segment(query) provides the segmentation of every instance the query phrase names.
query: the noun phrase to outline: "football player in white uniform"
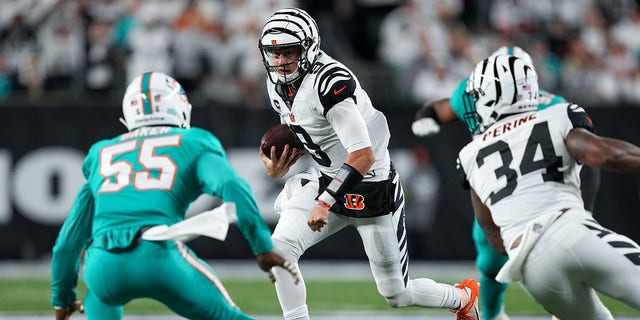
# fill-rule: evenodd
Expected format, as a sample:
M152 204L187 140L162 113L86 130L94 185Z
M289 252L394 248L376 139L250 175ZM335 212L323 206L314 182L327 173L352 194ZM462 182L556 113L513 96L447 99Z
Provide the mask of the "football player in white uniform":
M484 60L477 65L469 78L465 95L466 117L472 117L478 122L480 134L460 151L458 167L471 191L472 202L477 219L494 248L508 253L509 259L496 278L503 282L520 282L527 292L548 311L562 319L613 319L610 312L596 295L596 290L640 310L640 248L635 242L600 225L584 207L581 196L579 172L583 164L618 171L640 170L640 148L623 141L594 135L591 120L584 109L574 104L568 103L538 111L538 88L537 75L532 65L522 59L507 55L498 55Z
M508 286L495 280L495 276L507 261L508 257L497 252L488 241L482 229L474 218L472 229L472 235L476 251L475 263L481 275L480 280L480 294L482 298L480 305L483 320L510 320L504 309L504 295ZM419 137L431 136L440 133L441 126L461 120L465 123L472 135L477 135L478 126L474 118L465 118L466 113L463 99L467 84L468 77L464 77L449 98L428 102L421 106L416 113L416 118L411 127L414 134ZM598 188L600 183L600 168L585 166L580 172L581 182L580 186L585 208L589 211L593 211ZM537 110L541 110L554 106L564 106L567 101L564 97L539 89L539 102ZM533 64L532 58L526 51L517 46L501 46L489 56L507 54L523 59L527 62Z
M300 139L314 160L314 165L306 171L288 179L274 206L281 216L272 236L276 251L297 264L299 258L307 249L349 225L355 226L361 238L379 292L392 307L414 306L448 308L457 315L457 319L478 319L478 283L473 279L468 279L456 286L438 283L430 279L410 279L408 273L408 259L404 221L404 198L398 175L393 168L387 149L390 135L385 116L374 108L367 94L349 69L320 50L320 38L315 21L304 10L289 8L276 11L265 23L259 45L268 74L267 87L272 106L279 115L282 123L286 123ZM309 319L304 282L297 286L287 278L284 269L275 268L276 289L285 319ZM281 178L300 155L286 146L282 154L276 155L274 147L268 156L260 152L268 174L272 178Z

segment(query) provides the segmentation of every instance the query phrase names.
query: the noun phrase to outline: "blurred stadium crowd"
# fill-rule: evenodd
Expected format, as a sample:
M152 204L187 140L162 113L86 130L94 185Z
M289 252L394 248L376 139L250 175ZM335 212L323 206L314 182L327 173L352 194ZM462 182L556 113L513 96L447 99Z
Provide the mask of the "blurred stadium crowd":
M530 53L539 72L541 87L564 96L573 101L595 107L622 103L640 106L640 0L329 0L325 1L301 0L2 0L0 4L0 105L17 100L41 105L57 99L106 97L119 101L127 81L144 71L155 70L171 74L183 84L192 98L247 108L265 108L264 69L257 45L262 24L278 7L299 6L310 12L319 23L323 50L351 66L378 104L413 107L419 102L447 97L460 79L466 77L475 63L503 44L519 45Z

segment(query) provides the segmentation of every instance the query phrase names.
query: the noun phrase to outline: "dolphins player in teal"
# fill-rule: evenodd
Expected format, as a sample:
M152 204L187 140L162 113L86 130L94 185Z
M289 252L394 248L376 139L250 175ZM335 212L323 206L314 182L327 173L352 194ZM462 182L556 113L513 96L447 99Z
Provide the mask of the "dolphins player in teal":
M509 318L504 311L503 300L507 285L495 280L495 276L507 261L508 257L499 253L491 246L478 223L474 218L472 234L476 250L476 265L481 274L480 288L482 319L487 320L508 320ZM468 77L459 82L450 98L435 101L426 103L417 111L415 120L412 124L412 130L415 136L422 137L437 134L440 130L442 124L448 124L461 119L473 135L480 133L476 120L465 116L463 97L466 89ZM581 187L586 209L592 212L599 183L599 168L584 166L581 173L582 182ZM567 102L565 98L540 89L538 110L542 110L554 105ZM523 59L532 65L532 60L529 54L518 46L502 46L490 56L506 54Z
M259 213L249 184L240 177L227 161L226 154L219 140L207 130L190 127L191 106L181 85L168 75L158 72L148 72L134 79L127 88L123 101L123 122L129 131L114 138L97 142L90 149L82 168L87 181L81 188L61 229L53 249L52 268L52 292L51 303L56 310L56 320L66 319L75 311L84 311L84 306L77 298L75 290L77 283L81 251L85 249L83 277L88 289L85 299L87 319L122 319L123 305L136 298L149 298L157 300L181 316L191 319L252 319L235 305L211 266L199 258L181 240L149 241L141 239L142 232L155 225L172 225L185 219L185 214L191 202L204 193L219 197L226 202L234 203L237 208L237 226L249 244L261 269L268 272L276 265L290 272L297 283L298 277L296 269L272 250L271 232Z

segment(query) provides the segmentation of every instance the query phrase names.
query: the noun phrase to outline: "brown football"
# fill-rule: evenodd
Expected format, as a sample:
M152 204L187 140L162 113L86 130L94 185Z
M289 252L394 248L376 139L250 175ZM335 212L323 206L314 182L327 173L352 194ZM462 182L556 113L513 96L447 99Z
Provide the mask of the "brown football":
M268 129L262 137L260 143L260 147L265 155L270 158L271 147L274 146L276 147L276 154L279 158L284 149L285 145L289 144L290 148L293 147L297 148L297 153L303 153L305 150L303 145L297 137L286 124L279 124Z

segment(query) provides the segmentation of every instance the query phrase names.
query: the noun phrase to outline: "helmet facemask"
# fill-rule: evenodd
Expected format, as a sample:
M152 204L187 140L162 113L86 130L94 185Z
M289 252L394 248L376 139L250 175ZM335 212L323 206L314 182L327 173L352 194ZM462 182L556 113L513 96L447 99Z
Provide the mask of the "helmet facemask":
M309 72L320 54L320 39L316 22L305 11L295 8L287 8L276 11L264 25L261 38L258 46L261 52L263 63L268 73L270 80L276 84L280 83L285 84L291 83L301 78ZM274 64L274 54L279 52L282 53L293 48L299 49L299 55L297 60L290 63L296 63L298 67L288 73L278 72L278 67L283 68L283 66Z
M264 65L268 72L270 80L274 83L289 84L299 79L307 73L308 67L304 68L310 63L304 59L304 48L300 45L282 45L264 46L260 44L261 51ZM275 63L276 57L283 57L291 62L284 65ZM292 55L297 56L297 59L287 59L287 57Z
M465 91L462 96L464 111L462 120L473 135L480 133L480 120L476 110L475 102L477 97L479 96L479 92L476 90L469 91Z
M507 115L537 110L539 90L537 73L531 64L522 59L507 55L497 55L484 60L477 65L468 80L464 99L465 111L464 120L471 131L472 127L467 121L476 120L478 128L476 132L481 133L502 117Z

